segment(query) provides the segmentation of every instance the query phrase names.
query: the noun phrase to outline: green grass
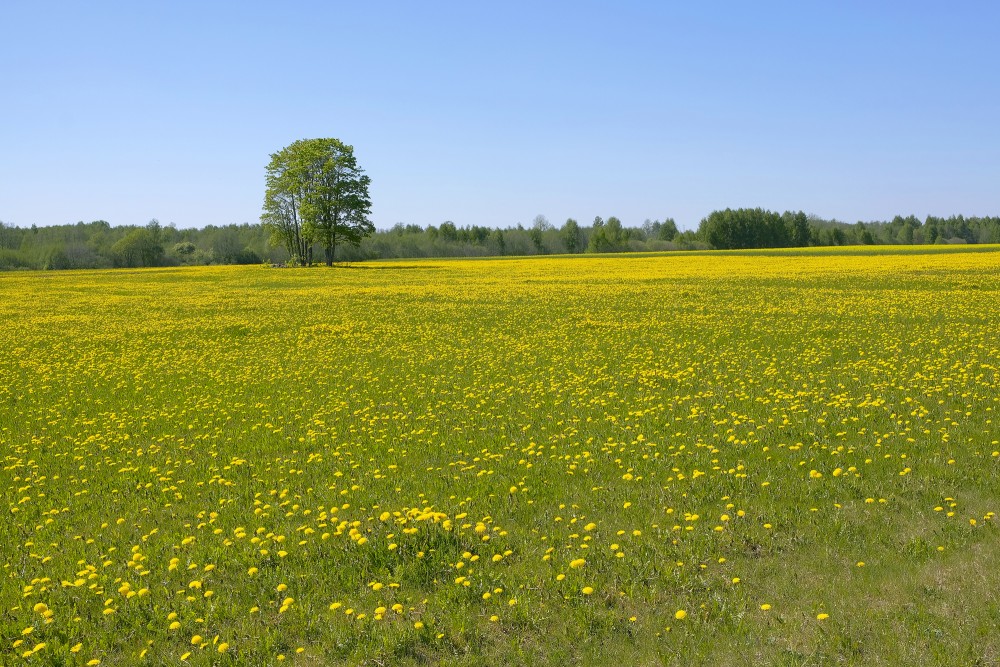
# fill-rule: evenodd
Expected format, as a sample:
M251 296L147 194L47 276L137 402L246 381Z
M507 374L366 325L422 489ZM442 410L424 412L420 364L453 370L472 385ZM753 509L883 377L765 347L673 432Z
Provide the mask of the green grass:
M194 664L250 665L283 664L684 664L996 664L999 573L988 563L1000 544L993 517L998 505L1000 378L1000 254L949 249L924 253L873 252L675 253L629 257L413 261L358 265L358 269L274 270L244 267L0 275L0 451L5 519L0 525L0 662L7 664Z

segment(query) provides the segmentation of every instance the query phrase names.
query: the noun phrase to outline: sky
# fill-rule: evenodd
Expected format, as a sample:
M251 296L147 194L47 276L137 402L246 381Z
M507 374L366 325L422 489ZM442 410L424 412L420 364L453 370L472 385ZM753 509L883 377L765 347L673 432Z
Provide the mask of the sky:
M49 2L5 0L0 4L0 221L25 227L104 219L114 225L143 224L152 218L184 228L259 221L268 156L299 138L334 137L353 146L359 164L371 178L372 220L382 230L396 224L529 225L539 213L554 224L617 215L627 227L670 216L685 230L715 209L743 207L795 210L850 222L904 215L1000 215L1000 62L994 33L1000 22L1000 2L876 2L494 2Z

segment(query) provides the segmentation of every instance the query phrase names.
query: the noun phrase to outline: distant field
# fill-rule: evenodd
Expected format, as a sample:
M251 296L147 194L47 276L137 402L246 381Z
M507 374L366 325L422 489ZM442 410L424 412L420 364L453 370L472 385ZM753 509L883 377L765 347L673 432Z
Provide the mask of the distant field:
M401 261L305 270L240 267L0 274L0 512L0 664L74 665L582 664L1000 664L1000 540L995 515L1000 504L1000 246L910 250L782 251L486 260Z

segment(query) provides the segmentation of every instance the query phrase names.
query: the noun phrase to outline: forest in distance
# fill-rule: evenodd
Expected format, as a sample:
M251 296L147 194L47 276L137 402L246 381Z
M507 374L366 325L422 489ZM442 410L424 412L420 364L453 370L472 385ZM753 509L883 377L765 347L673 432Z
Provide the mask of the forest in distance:
M336 261L431 257L516 256L556 254L639 252L677 250L739 249L820 246L873 245L979 244L1000 243L1000 217L929 216L923 221L914 216L898 216L888 221L846 223L797 212L776 213L758 208L715 211L701 221L697 230L679 230L673 219L647 220L640 226L627 227L616 217L596 218L586 227L572 218L557 227L541 214L527 227L521 224L504 229L474 225L462 227L450 221L425 227L401 223L367 236L357 246L345 245L337 248ZM268 231L262 224L209 225L200 229L181 229L152 220L144 225L113 226L102 220L44 227L19 227L0 222L0 270L52 270L224 264L283 264L289 260L287 249L272 245Z

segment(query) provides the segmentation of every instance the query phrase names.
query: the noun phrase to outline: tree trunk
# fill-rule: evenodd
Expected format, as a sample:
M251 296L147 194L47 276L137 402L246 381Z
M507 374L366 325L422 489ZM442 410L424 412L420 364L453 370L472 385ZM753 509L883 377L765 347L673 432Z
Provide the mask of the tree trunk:
M328 267L332 267L333 263L334 255L334 248L331 246L324 247L326 264Z

